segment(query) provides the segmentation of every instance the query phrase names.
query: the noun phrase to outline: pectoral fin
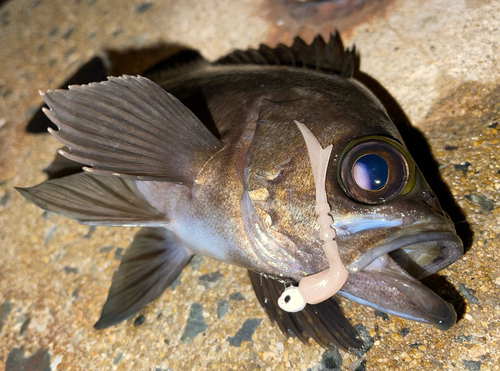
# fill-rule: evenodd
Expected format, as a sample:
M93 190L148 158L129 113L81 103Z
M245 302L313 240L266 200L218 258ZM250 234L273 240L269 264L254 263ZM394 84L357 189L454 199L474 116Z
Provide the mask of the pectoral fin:
M36 186L29 188L16 188L27 200L43 209L71 218L76 219L82 224L101 225L148 225L168 222L166 217L149 204L138 191L134 181L113 177L106 177L83 173L79 173L58 179L48 180Z
M58 150L54 159L48 167L42 170L47 174L49 180L59 178L83 172L82 165L83 164L72 161L61 155ZM61 151L66 152L69 150L67 147L63 147Z
M183 247L181 243L172 232L162 228L142 228L135 236L133 242L126 251L119 267L114 273L107 300L103 307L100 318L94 327L99 330L118 323L132 316L157 297L172 283L193 255L190 251Z
M99 175L114 175L137 180L150 180L175 182L189 186L193 184L204 165L219 151L223 148L223 144L211 133L195 115L173 96L145 77L121 76L123 77L110 77L108 81L79 86L70 86L68 90L49 91L42 95L50 110L44 111L49 119L58 126L59 131L49 130L56 139L70 148L70 152L60 152L71 160L93 166L85 169Z
M266 310L271 322L276 322L285 336L290 336L299 338L303 343L308 344L311 337L320 345L325 348L330 349L336 345L344 350L352 350L361 349L363 345L362 341L354 328L344 315L338 302L333 297L323 302L316 305L307 305L302 311L293 313L284 311L279 308L277 301L284 290L283 284L273 279L266 278L255 272L248 271L256 295L262 307Z
M105 57L96 56L79 68L74 75L73 75L58 88L62 89L66 89L68 86L78 84L84 84L105 80L108 74L108 64ZM47 133L47 128L57 129L54 125L46 116L43 112L43 108L47 108L45 104L38 109L35 114L29 122L25 130L30 133Z

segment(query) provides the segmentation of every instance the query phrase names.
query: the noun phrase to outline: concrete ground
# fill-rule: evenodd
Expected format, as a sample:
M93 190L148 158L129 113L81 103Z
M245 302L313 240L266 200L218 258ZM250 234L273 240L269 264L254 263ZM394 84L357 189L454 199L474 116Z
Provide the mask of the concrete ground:
M13 0L0 2L0 370L7 361L7 370L307 370L496 370L500 368L500 193L500 62L500 2L492 0L396 0L383 2L334 21L324 7L319 14L307 16L304 6L289 13L294 1L288 1L289 8L270 0L153 0L147 3L142 0ZM457 325L443 333L432 327L379 313L343 300L345 312L372 347L366 354L326 351L315 344L305 346L297 340L287 340L269 320L255 298L245 271L207 258L197 258L185 268L177 285L141 312L139 316L100 332L93 328L107 294L111 276L134 232L133 228L89 228L74 221L46 213L25 201L12 187L34 185L46 179L42 171L51 161L59 143L47 135L27 134L24 129L42 101L36 91L58 87L84 63L103 50L112 51L117 72L137 73L159 58L183 47L196 48L211 61L236 48L257 47L261 41L273 46L279 42L289 43L297 33L309 41L318 31L325 36L338 27L346 46L355 44L361 58L361 71L375 79L400 104L393 109L396 120L407 119L424 134L436 162L419 161L421 168L438 169L452 196L443 202L456 219L462 237L472 239L463 258L440 273L441 277L427 283L456 306L460 317ZM453 199L464 214L453 212Z

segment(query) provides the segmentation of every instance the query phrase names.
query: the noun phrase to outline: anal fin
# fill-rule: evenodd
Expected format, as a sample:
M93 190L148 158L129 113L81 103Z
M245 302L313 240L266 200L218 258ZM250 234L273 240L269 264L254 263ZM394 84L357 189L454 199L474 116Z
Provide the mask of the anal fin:
M138 191L134 181L113 177L106 177L85 173L79 173L61 178L45 181L36 186L28 188L16 188L27 200L41 208L69 218L77 219L82 224L115 226L124 225L142 226L147 225L156 225L167 222L167 217L155 209Z
M168 181L190 186L194 183L203 166L218 152L222 149L223 145L192 112L173 96L147 78L136 76L124 76L120 77L110 77L108 81L80 86L70 86L68 90L49 91L42 95L51 110L44 110L45 114L60 130L49 130L54 137L69 148L70 152L60 152L71 160L92 166L83 169L101 175L114 175L136 180Z
M305 344L309 344L309 339L312 338L321 346L328 349L332 349L336 346L344 350L356 350L363 348L363 343L358 334L354 328L344 315L338 301L333 297L323 302L316 305L307 305L302 311L294 313L284 311L278 306L277 301L284 290L284 285L276 280L262 276L252 271L248 271L251 282L256 295L261 305L265 310L272 322L276 322L285 336L289 336L296 337Z
M94 326L97 329L103 329L118 323L132 316L160 295L175 279L193 255L190 251L183 247L181 243L173 233L163 228L142 228L135 236L132 243L125 252L120 265L113 275L111 286L99 320Z

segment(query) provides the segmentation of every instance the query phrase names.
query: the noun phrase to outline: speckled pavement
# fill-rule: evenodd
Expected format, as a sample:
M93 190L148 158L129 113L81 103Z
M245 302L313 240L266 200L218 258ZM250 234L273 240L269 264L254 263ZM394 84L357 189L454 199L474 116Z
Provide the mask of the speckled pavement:
M0 369L15 370L330 370L500 370L500 121L500 2L491 0L384 1L384 7L344 21L319 23L310 19L294 20L281 4L265 0L153 0L147 3L142 0L10 0L0 4ZM271 324L256 300L244 270L199 256L186 267L176 284L134 318L101 332L92 328L99 315L113 272L134 233L134 228L92 228L42 211L24 200L12 187L34 185L46 179L42 170L51 162L58 143L48 135L27 134L24 127L42 102L36 90L58 87L90 58L104 50L132 55L148 49L150 60L119 59L124 72L137 73L163 55L153 52L193 47L212 60L236 48L257 47L259 43L290 42L297 33L309 40L319 31L325 36L337 26L346 45L355 44L361 59L361 70L377 80L396 100L411 123L423 133L437 162L420 162L420 167L435 166L463 214L456 227L465 231L469 222L473 235L465 256L426 283L456 306L460 318L456 326L444 333L430 326L389 316L344 300L345 312L361 333L370 351L351 354L304 345L297 340L287 339Z

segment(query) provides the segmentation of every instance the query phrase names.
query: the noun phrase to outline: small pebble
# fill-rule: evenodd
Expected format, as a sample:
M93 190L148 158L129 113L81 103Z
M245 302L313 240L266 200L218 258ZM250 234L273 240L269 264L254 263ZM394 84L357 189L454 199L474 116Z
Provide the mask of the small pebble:
M55 225L50 227L49 227L45 229L44 234L44 245L45 247L52 238L57 227Z
M220 272L219 270L214 272L205 274L199 277L199 283L206 287L207 288L211 288L215 286L222 278L223 276Z
M117 260L121 260L123 258L123 254L124 250L123 248L117 248L115 252L114 259Z
M113 250L113 246L105 246L99 249L99 253L103 253L112 251Z
M250 319L247 319L233 337L229 336L227 339L228 343L232 346L239 347L243 341L251 341L251 337L259 325L262 320L258 318L254 318Z
M398 333L393 333L392 335L391 333L391 338L394 340L399 341L403 341L403 336Z
M402 336L404 337L410 332L410 328L402 328L398 333Z
M190 267L195 270L199 268L200 265L203 260L203 255L199 254L195 254L191 259L189 262Z
M31 316L28 316L24 322L23 323L20 330L19 334L20 336L24 336L29 325L31 321Z
M481 367L481 363L478 361L467 360L463 360L462 364L463 364L465 368L470 371L479 371Z
M145 2L136 7L136 12L140 14L145 12L151 8L154 4L151 2Z
M354 370L355 371L364 371L366 370L366 366L367 360L365 359L361 361Z
M182 282L181 279L182 273L178 275L175 279L170 286L171 291L172 290L175 290L181 283Z
M384 321L388 321L389 317L386 313L376 310L375 311L374 313L376 317L381 317Z
M193 303L191 306L189 316L187 320L186 326L180 340L185 343L188 343L196 336L206 330L208 326L206 324L203 317L203 307L197 303Z
M135 326L133 327L137 327L145 323L146 319L144 315L139 315L134 321L133 325Z
M468 194L470 195L465 195L465 199L466 199L473 204L480 207L484 210L490 212L494 209L494 201L484 196L479 195L475 194Z
M463 171L464 175L465 175L468 169L471 164L470 163L466 161L459 164L454 164L453 166L456 171Z
M235 293L231 293L229 297L230 300L239 301L244 301L245 299L241 293L239 292L233 292Z
M88 230L84 236L82 237L88 239L92 235L96 228L96 226L89 226Z
M459 286L459 290L462 295L466 298L470 305L471 304L479 304L479 302L477 298L467 289L463 283L462 282Z
M70 274L70 273L75 274L79 273L78 272L78 269L76 268L71 267L67 266L65 266L64 269L65 273Z
M69 39L72 34L74 30L74 26L73 28L71 28L64 33L61 37L66 40Z
M374 344L375 341L373 337L369 336L369 333L364 325L360 323L353 326L360 336L363 341L364 345L364 348L353 352L356 357L360 358L367 352L371 349Z
M113 360L113 364L116 365L120 363L123 357L123 353L122 352L118 352L115 356Z
M322 362L322 364L326 370L333 370L340 369L340 368L342 364L342 358L337 348L334 349L325 351L323 354L321 364Z
M6 206L8 201L10 197L10 193L8 192L6 192L0 199L0 204L3 208L4 207Z
M216 314L217 312L217 318L220 319L228 312L229 308L229 303L227 300L223 299L222 299L217 302L217 309Z

